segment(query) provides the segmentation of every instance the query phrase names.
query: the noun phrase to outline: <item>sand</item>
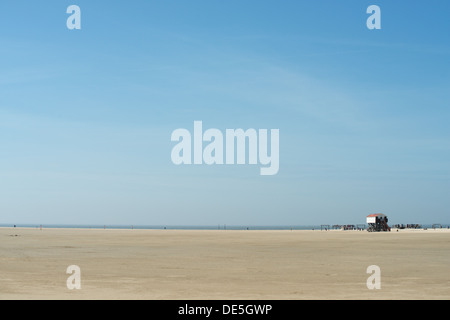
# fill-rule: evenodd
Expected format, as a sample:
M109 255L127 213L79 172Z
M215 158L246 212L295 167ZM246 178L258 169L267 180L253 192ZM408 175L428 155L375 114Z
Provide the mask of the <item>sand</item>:
M271 299L275 300L330 299L450 299L450 233L448 229L424 230L403 230L386 233L370 233L365 231L235 230L168 230L66 229L0 228L0 299ZM81 271L81 289L68 290L66 281L69 276L65 271L69 265L78 265ZM378 265L381 271L381 289L369 290L366 283L369 276L366 272L369 265Z

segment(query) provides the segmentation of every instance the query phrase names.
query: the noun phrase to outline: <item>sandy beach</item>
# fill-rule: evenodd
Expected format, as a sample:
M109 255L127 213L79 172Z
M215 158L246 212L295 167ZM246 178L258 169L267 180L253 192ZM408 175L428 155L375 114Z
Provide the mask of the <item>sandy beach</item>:
M72 229L0 228L0 299L276 299L450 299L450 233L448 229L404 230L381 233L370 233L365 231L235 230L166 230ZM68 290L66 281L69 276L65 271L69 265L78 265L81 271L81 289ZM378 265L381 271L381 289L368 290L366 283L369 276L366 272L369 265Z

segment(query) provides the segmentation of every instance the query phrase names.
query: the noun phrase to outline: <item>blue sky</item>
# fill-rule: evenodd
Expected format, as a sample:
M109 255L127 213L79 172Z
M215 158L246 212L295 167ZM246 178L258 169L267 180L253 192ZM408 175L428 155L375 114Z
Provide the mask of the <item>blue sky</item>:
M263 1L80 1L8 1L0 3L0 223L58 223L93 224L290 225L364 223L366 214L383 211L394 223L449 223L450 113L450 5L445 1ZM175 166L171 161L171 132L178 128L193 129L193 120L202 120L204 128L280 128L280 170L276 176L259 176L259 166ZM381 7L382 30L368 30L366 8L373 3ZM68 30L66 9L71 3L81 7L81 30Z

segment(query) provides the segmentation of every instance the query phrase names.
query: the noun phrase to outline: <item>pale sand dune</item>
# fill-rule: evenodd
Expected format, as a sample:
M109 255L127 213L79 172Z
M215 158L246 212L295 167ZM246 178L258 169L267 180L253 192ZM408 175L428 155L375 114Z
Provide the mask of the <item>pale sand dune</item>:
M447 229L437 230L418 230L383 233L370 233L363 231L294 231L168 230L117 230L0 228L0 299L284 299L450 299L450 233ZM68 290L66 284L66 268L70 265L78 265L81 269L81 290ZM381 290L369 290L365 284L369 275L365 272L369 265L378 265L381 269Z

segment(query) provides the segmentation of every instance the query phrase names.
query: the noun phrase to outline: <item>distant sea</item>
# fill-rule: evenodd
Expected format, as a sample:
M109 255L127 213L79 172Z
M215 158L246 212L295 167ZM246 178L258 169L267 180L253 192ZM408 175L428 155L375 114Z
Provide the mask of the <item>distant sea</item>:
M207 225L209 226L201 225L94 225L60 224L41 224L0 224L0 227L5 227L40 228L72 228L95 229L158 229L181 230L319 230L325 227L320 225L295 225L289 226L285 225L273 226L238 225ZM422 224L422 228L432 228L433 224ZM447 224L442 224L442 228L448 228ZM332 225L327 225L326 227L332 229ZM362 226L366 227L366 225L363 224L354 226Z
M72 228L95 229L159 229L182 230L292 230L305 230L320 229L321 225L315 226L310 225L298 226L263 226L241 225L202 225L86 225L64 224L15 224L0 224L0 227L8 227L37 228L59 228Z

